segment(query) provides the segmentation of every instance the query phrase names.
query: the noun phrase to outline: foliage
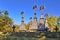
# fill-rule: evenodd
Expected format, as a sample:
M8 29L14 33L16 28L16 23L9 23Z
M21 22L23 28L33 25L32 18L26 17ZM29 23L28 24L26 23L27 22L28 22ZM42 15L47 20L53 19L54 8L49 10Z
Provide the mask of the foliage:
M11 29L13 28L7 25L6 25L2 27L6 30L4 31L12 32L13 29Z
M52 30L53 32L55 27L56 29L57 21L57 17L56 16L52 16L52 15L47 19L48 21L49 27L52 33Z
M26 28L28 31L29 27L29 23L26 24Z
M6 30L7 31L8 30L8 31L11 30L11 27L13 23L12 19L8 15L9 14L7 10L4 11L0 11L0 31L3 31ZM8 29L10 29L8 30Z
M7 38L10 34L10 32L5 32L7 33L1 32L0 33L0 38Z
M57 26L59 30L57 31L60 31L60 17L58 17L57 22Z
M43 36L42 37L37 40L45 40L46 38L47 37Z
M15 32L19 32L20 26L21 25L16 25L15 30Z

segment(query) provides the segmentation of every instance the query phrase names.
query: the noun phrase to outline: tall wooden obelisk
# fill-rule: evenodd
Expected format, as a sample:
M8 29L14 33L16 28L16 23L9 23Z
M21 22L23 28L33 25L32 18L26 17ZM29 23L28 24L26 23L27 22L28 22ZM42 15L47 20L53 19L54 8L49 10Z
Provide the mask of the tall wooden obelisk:
M49 28L48 21L48 14L45 14L46 18L45 23L45 28Z
M29 32L32 32L32 27L33 29L32 23L33 25L32 21L32 17L30 17L29 28Z
M32 29L34 33L37 29L38 27L37 21L36 12L37 5L36 5L34 7L33 5L34 12L34 16L33 25Z
M22 18L20 28L21 33L22 32L26 31L25 25L24 22L24 15L23 17L24 12L23 11L21 12Z
M44 19L44 13L43 12L44 6L40 6L41 15L40 18L40 23L38 27L39 32L40 30L44 31L45 30Z

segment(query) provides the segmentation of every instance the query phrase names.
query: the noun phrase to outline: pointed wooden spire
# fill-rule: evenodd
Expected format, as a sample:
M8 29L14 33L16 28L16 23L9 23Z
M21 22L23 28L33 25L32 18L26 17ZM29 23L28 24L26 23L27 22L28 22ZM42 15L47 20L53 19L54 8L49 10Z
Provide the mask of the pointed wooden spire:
M21 15L23 16L24 12L25 11L21 11Z
M48 17L48 14L45 14L46 17Z
M44 19L44 17L43 12L40 17L40 19Z
M24 22L24 18L23 16L21 22Z
M42 5L41 7L40 5L40 10L43 10L44 9L44 5Z
M36 14L35 12L34 15L34 19L37 19Z
M30 17L30 21L32 18L33 17Z
M37 5L35 5L34 4L33 9L36 9L37 7Z
M22 18L21 22L24 22L24 15L23 17L24 11L21 11Z

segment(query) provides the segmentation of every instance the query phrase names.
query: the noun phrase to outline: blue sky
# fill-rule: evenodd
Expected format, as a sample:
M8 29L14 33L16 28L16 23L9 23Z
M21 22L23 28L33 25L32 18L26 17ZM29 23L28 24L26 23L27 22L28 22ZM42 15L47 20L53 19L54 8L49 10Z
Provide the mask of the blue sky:
M55 16L60 16L60 0L0 0L0 10L8 10L9 14L9 17L13 18L14 23L16 24L20 24L21 23L20 20L21 22L21 17L20 13L23 9L24 13L25 23L29 22L29 18L32 16L33 17L34 16L34 12L32 8L34 5L37 5L37 10L36 11L38 20L40 17L41 11L39 11L39 7L42 5L46 6L45 7L44 12L44 14L49 13L47 14L51 14Z

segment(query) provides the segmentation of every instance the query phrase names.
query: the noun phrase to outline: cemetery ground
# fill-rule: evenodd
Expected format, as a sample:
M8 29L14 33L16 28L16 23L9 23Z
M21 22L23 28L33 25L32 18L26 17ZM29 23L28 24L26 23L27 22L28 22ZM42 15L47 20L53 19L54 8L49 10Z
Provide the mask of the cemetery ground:
M11 32L10 34L6 33L4 34L6 35L1 38L0 39L1 40L59 40L60 38L60 32L49 32L43 31L40 31L36 32ZM7 36L7 34L8 34L8 35Z

